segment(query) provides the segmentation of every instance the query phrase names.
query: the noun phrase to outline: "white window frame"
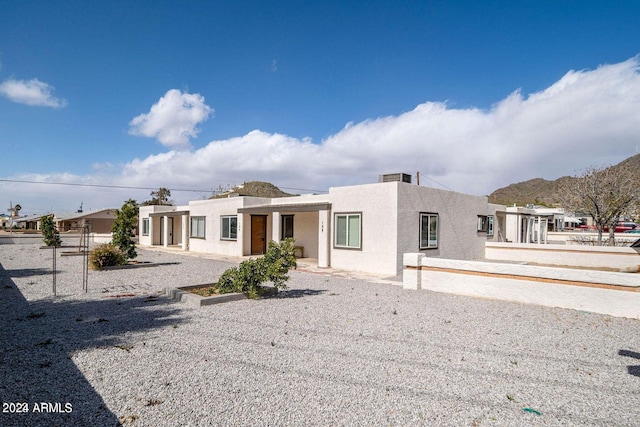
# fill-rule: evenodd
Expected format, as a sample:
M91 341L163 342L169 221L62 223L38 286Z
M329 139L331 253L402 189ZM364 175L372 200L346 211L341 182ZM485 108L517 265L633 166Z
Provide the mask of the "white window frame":
M142 235L145 236L149 236L149 232L150 228L149 229L150 219L148 218L143 218L142 221Z
M419 226L419 247L421 250L426 249L438 249L439 222L439 215L436 213L420 213ZM435 218L435 240L431 239L431 223L432 218ZM429 228L427 231L427 238L425 239L423 237L424 230L423 226L424 222L424 218L427 218L427 224L429 224ZM423 243L425 241L428 243L425 246Z
M347 249L362 250L362 212L351 212L349 213L336 213L334 216L334 248L341 249ZM340 218L346 218L346 227L344 239L344 243L339 242L339 231L338 223ZM358 232L357 240L357 244L350 244L353 234L357 231L352 228L350 219L354 219L358 217L357 234Z
M205 239L206 235L206 216L191 216L190 219L190 238L194 238ZM194 228L194 221L197 224Z
M221 216L221 225L220 240L228 240L233 241L237 240L238 220L237 215L229 215L225 216ZM235 220L235 236L232 231L233 227L232 224ZM224 223L227 222L227 224Z
M486 232L487 234L492 236L494 232L494 216L490 215L478 215L477 224L477 232Z

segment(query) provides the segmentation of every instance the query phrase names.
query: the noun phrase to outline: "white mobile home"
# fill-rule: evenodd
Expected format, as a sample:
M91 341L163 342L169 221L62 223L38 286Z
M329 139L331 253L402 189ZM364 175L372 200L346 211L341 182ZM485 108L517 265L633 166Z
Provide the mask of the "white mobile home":
M270 198L244 196L194 201L184 206L144 206L140 208L140 245L176 246L186 250L232 256L258 255L264 253L269 240L279 241L288 237L294 238L301 257L317 259L318 266L380 274L397 275L402 271L402 254L412 252L422 252L429 256L457 259L478 259L484 256L485 243L497 233L494 222L495 206L488 204L487 197L469 195L414 185L398 181L330 188L329 194Z

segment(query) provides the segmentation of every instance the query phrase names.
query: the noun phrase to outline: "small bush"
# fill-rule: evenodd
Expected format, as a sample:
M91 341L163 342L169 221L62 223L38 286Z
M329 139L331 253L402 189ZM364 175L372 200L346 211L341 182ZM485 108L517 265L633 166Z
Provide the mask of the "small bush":
M127 263L127 259L123 252L116 245L105 243L107 244L100 244L90 251L89 256L89 262L92 268L97 270L98 269L111 266L123 265Z
M233 267L225 271L217 282L217 286L220 293L243 292L251 298L255 298L262 294L262 286L264 283L271 282L276 291L280 289L286 289L286 283L289 279L288 272L292 267L296 267L297 263L294 254L293 239L287 239L279 243L273 241L269 242L268 249L264 256L259 258L245 260L237 267Z

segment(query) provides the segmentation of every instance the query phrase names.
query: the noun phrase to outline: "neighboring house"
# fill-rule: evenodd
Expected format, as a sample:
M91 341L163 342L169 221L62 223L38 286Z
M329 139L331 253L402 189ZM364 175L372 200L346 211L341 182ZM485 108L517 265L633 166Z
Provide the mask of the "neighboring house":
M29 230L40 230L40 219L43 215L29 215L27 216L19 217L13 219L13 223L19 228Z
M92 233L111 233L111 229L116 216L116 209L109 208L93 211L85 212L63 213L58 213L54 214L54 221L59 232L65 232L75 230L81 230L88 225L88 231Z
M535 206L519 207L513 206L497 209L496 214L498 220L505 223L500 229L505 234L500 236L500 240L515 243L547 243L547 237L548 231L559 231L564 230L567 224L572 224L580 220L571 216L565 215L564 208L551 208Z
M394 174L401 180L331 188L328 194L270 198L245 196L193 201L184 206L141 206L139 216L139 245L144 246L177 246L184 250L232 256L258 255L265 252L269 240L279 241L288 237L294 238L300 256L316 259L319 266L397 276L402 270L403 253L422 252L430 256L457 259L476 259L483 258L486 240L495 238L494 214L497 205L488 205L487 197L470 195L409 184L405 174ZM389 180L388 175L381 177L381 181Z
M110 208L86 212L61 213L45 214L44 215L53 215L55 225L59 232L78 231L82 230L84 226L89 226L88 232L102 234L111 233L111 229L116 216L116 209ZM13 223L20 228L30 230L41 230L41 219L43 214L36 214L13 219Z
M10 218L8 215L4 214L0 214L0 228L5 228L9 227L10 219Z

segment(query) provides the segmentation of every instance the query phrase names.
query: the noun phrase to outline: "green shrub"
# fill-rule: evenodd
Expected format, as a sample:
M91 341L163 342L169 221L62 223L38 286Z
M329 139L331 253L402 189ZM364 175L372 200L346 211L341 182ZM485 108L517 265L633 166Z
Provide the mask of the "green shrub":
M269 242L268 249L263 257L245 260L239 264L239 266L230 268L223 273L217 283L218 288L220 293L242 292L254 299L262 293L264 283L271 282L276 291L280 289L286 289L286 283L289 279L288 272L292 267L296 267L297 263L294 254L293 239L287 239L279 243L273 241Z
M124 253L116 246L112 244L106 243L104 244L100 244L90 251L89 256L89 262L92 268L97 270L98 269L111 266L123 265L127 263L127 259Z

